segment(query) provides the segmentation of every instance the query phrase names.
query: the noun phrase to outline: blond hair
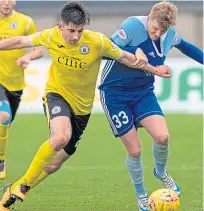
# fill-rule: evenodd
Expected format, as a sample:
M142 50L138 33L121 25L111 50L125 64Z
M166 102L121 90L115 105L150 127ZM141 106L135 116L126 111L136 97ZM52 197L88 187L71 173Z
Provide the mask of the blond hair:
M176 21L178 10L177 6L174 4L168 1L162 1L162 2L155 4L152 8L149 15L150 20L157 20L157 21L161 27L165 30L166 30L171 26L175 26L177 21Z

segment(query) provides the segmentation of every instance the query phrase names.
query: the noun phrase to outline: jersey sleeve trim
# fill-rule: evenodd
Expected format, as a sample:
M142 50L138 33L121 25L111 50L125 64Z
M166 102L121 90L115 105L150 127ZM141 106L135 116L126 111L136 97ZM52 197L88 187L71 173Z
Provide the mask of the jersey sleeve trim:
M102 55L104 48L104 44L103 35L100 33L101 42L102 46L101 47L101 51L100 55L102 56Z
M29 16L28 21L28 23L26 27L26 35L28 33L32 20Z
M32 40L33 39L33 35L28 35L30 36L25 36L25 39L26 37L29 44L29 46L34 47Z
M48 41L47 45L49 46L52 34L53 34L54 28L53 28L50 33L48 37Z

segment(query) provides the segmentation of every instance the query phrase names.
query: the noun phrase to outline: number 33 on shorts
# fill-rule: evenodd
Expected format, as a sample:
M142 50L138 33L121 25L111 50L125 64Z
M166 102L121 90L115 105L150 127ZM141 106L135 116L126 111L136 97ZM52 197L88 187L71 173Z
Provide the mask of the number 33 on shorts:
M115 114L112 116L112 120L116 122L115 123L116 128L120 128L124 125L122 124L128 124L129 120L129 119L125 112L124 111L120 111L117 115Z
M133 125L133 115L130 109L127 108L126 110L118 110L118 112L116 112L116 109L112 110L112 112L109 111L108 117L109 123L113 132L116 137L121 136L131 129Z

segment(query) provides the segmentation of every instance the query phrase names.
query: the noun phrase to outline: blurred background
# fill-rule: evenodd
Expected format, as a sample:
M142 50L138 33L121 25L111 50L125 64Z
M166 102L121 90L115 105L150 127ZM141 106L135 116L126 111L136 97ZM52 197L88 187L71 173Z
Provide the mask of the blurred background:
M102 32L109 36L113 33L119 24L127 17L132 16L148 15L151 8L157 1L86 1L82 1L82 4L88 9L91 14L92 18L90 28L93 30ZM184 39L185 39L201 48L203 47L203 1L172 1L178 6L179 10L178 22L177 27L178 33L182 35ZM67 1L21 1L17 3L16 9L20 11L31 16L35 20L39 30L46 28L53 27L59 20L59 12L62 6ZM170 56L181 56L181 54L176 51L170 52Z
M166 62L171 68L174 76L169 80L167 80L156 77L156 82L155 91L164 111L169 112L202 113L204 108L203 104L203 69L201 65L186 57L176 49L172 49ZM88 28L93 30L102 32L108 36L110 36L124 19L130 16L148 15L151 8L157 1L83 1L82 3L89 11L92 17L91 24ZM177 31L182 37L183 39L192 43L202 49L203 49L203 1L173 1L179 7L178 23L176 27ZM50 63L50 60L46 51L46 56L42 59L33 62L26 71L26 76L27 86L24 92L23 100L19 112L42 112L41 99L44 90L44 86L47 79L47 74ZM56 25L59 20L60 14L60 10L66 1L19 1L16 6L16 10L29 15L33 18L36 23L39 30L46 28L50 28ZM94 107L94 111L102 112L99 100L98 90L96 88L96 97Z

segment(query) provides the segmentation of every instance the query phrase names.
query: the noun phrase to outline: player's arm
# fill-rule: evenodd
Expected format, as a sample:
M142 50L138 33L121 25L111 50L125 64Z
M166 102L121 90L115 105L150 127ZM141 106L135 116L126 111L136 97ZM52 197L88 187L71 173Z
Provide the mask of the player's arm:
M136 47L131 46L127 46L122 48L125 53L127 51L133 54L135 54L137 60L139 59L141 61L146 61L146 62L137 62L135 66L135 64L133 64L133 68L135 68L146 71L158 76L167 78L171 77L171 75L170 68L168 66L164 65L162 65L155 67L149 64L146 56L143 51L139 48L135 46ZM122 63L126 62L127 63L129 61L119 61Z
M31 52L24 55L24 57L30 60L38 59L42 57L44 54L43 48L41 47L34 47ZM37 33L38 31L37 27L35 23L31 17L28 17L28 21L26 29L27 29L26 32L26 34L27 36ZM32 44L33 46L33 43Z
M103 34L102 41L103 39L102 50L102 56L116 60L123 64L132 68L134 68L138 69L138 66L136 54L130 53L124 50L122 50L109 39L104 35ZM161 68L155 67L149 64L143 64L139 66L141 70L147 71L155 75L158 75L162 77L171 77L171 75L169 72L169 67L167 72L166 68ZM139 52L144 54L140 48L140 50Z
M139 63L138 64L137 58L135 53L135 55L131 53L130 53L127 51L121 49L121 54L119 58L117 59L115 60L117 60L121 63L132 68L138 68L143 65L143 62Z
M0 41L0 50L6 50L19 49L31 47L33 46L31 40L29 36L17 36L15 37L14 37L6 39Z
M128 51L130 53L135 54L136 58L136 60L142 60L147 62L142 62L141 65L136 67L137 68L138 68L142 70L147 71L155 75L157 75L157 68L149 64L148 65L148 60L146 56L142 50L143 49L141 49L136 46L128 46L120 48L124 51Z
M162 65L155 67L149 64L150 63L144 64L144 63L142 64L138 67L136 53L135 54L135 55L126 51L122 50L121 51L121 57L117 59L115 59L119 61L119 62L124 64L132 68L140 69L151 73L154 75L158 75L158 76L167 78L171 77L171 75L170 68L168 66L164 65ZM138 48L137 51L139 51L139 53L144 54L142 50Z
M43 46L48 47L48 46L50 42L50 38L54 29L46 29L40 32L37 32L28 36L19 36L10 38L3 40L0 41L0 50L6 50L19 49L32 47Z
M140 63L138 63L138 61L135 55L126 51L122 50L115 44L109 39L104 35L102 35L102 56L117 60L122 63L132 68L137 68L145 61L143 61ZM147 61L144 62L147 63Z
M16 63L17 63L18 66L25 68L28 66L31 60L35 60L40 58L43 57L44 53L43 48L41 47L35 47L33 48L32 48L31 52L27 53L18 59ZM37 33L38 30L37 29L36 25L31 17L28 17L28 20L26 30L26 34L27 36L29 35L33 35L31 34Z
M189 57L201 64L203 64L204 55L202 50L197 47L194 45L181 39L179 44L178 44L174 46L184 54Z
M135 67L139 68L148 63L148 60L146 56L140 48L139 50L136 46L144 39L146 35L146 31L144 28L143 24L138 19L133 17L126 18L123 22L119 27L113 34L110 39L118 46L123 50L127 51L136 55L137 60L135 64ZM135 30L139 31L138 32L137 34ZM132 46L133 44L134 42L134 46Z
M153 66L148 63L141 63L141 65L137 68L146 71L158 76L167 78L171 77L170 67L169 69L169 67L165 65L161 65L156 67ZM123 47L122 49L129 52L133 54L135 54L137 60L148 61L146 56L142 50L136 46L125 46L127 47Z
M203 51L194 45L190 43L183 40L181 36L177 33L174 27L171 27L169 31L169 33L173 35L173 37L171 47L172 48L174 47L181 51L182 53L196 61L201 64L203 64Z
M142 68L143 66L148 64L148 59L142 50L143 49L141 49L137 47L131 47L127 46L129 47L121 48L121 49L126 52L128 52L134 54L135 54L136 58L136 60L134 64L133 68ZM123 62L121 61L121 63L125 63Z
M16 61L16 64L21 67L26 68L29 64L31 60L35 60L40 58L44 56L44 52L42 47L37 47L39 48L33 48L31 52L27 53L21 57Z
M50 43L51 36L54 29L47 29L40 32L36 32L36 33L30 35L29 38L29 39L31 46L43 46L48 47ZM29 53L25 55L17 60L17 65L22 66L20 67L26 68L31 60L39 58L43 56L43 49L40 47L36 48L33 48L32 52Z
M44 56L44 52L42 47L33 47L31 52L25 54L24 57L26 57L31 60L39 59L40 58Z
M0 41L0 50L5 50L20 49L24 48L33 47L33 45L30 36L17 36L19 37L14 37L3 40ZM17 65L21 67L26 68L30 62L30 60L34 60L40 58L44 55L43 49L41 48L33 48L32 51L26 54L20 58L16 61Z

